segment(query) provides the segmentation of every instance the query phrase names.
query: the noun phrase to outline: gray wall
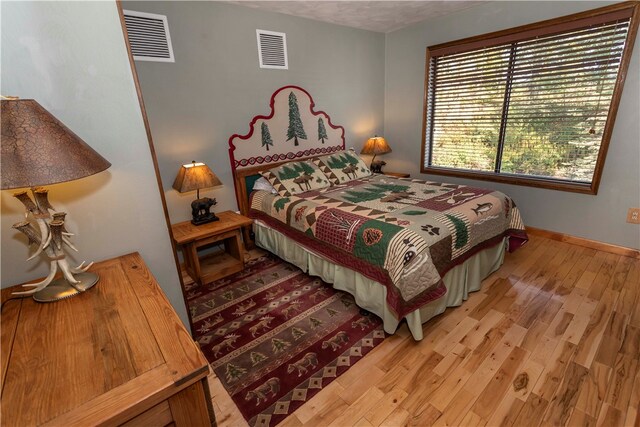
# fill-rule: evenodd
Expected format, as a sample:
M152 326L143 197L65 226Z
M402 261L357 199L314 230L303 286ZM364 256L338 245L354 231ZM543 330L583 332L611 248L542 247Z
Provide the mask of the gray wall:
M212 2L159 2L124 2L124 8L167 15L177 63L136 62L150 119L171 218L173 222L189 219L189 204L195 195L178 193L170 187L180 164L194 159L208 163L224 183L224 187L205 191L206 196L218 198L217 210L236 209L236 204L227 150L229 135L248 132L248 123L254 115L268 113L267 102L273 91L282 85L297 84L309 90L319 108L329 112L336 123L345 126L348 146L359 148L368 136L375 133L384 134L394 151L384 157L388 170L407 171L419 177L423 99L425 47L430 45L552 18L610 4L603 2L492 2L384 35L228 4ZM640 229L624 221L628 207L640 206L640 72L638 46L634 50L598 195L594 196L481 181L445 178L450 181L498 189L514 197L528 225L634 248L640 248ZM255 28L287 32L290 69L286 71L258 69Z
M627 208L640 206L640 39L636 41L599 190L597 196L478 181L445 177L448 181L498 189L512 196L520 208L527 225L633 248L640 248L640 227L625 222ZM385 135L394 152L385 156L388 170L409 171L419 177L425 64L425 50L427 46L526 24L591 9L609 4L600 2L494 2L477 6L461 12L425 22L388 34L386 40Z
M1 2L2 44L2 94L35 99L112 163L111 168L99 174L76 181L49 186L53 207L68 212L68 229L77 234L72 238L81 252L73 257L77 260L97 261L135 251L140 252L185 324L187 317L167 230L149 148L115 2ZM1 249L2 287L45 276L49 267L42 260L25 263L28 253L26 238L10 227L23 218L23 208L10 191L1 191Z
M190 203L195 197L194 193L181 194L171 188L180 165L193 160L206 162L224 183L223 187L207 190L200 194L217 198L216 211L237 209L228 153L228 138L235 133L247 134L250 120L256 115L269 113L268 103L273 92L280 87L293 84L305 88L313 97L317 108L329 113L334 123L345 127L347 146L361 148L366 138L376 133L382 134L384 99L384 34L360 30L217 2L123 2L124 9L167 15L176 63L136 62L172 222L190 219ZM289 70L259 69L255 29L283 32L287 34Z

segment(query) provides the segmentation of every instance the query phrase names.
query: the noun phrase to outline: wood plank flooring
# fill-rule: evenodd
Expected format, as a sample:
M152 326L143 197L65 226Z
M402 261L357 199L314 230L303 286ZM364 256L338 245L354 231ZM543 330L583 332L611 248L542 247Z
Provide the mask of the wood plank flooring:
M640 426L640 260L534 236L526 246L506 257L504 266L484 281L482 290L473 294L462 306L450 309L424 325L424 340L415 343L405 325L364 358L285 420L281 426L451 426L455 425L510 426L566 425L575 426ZM223 427L247 425L218 380L212 375L209 379L218 425Z

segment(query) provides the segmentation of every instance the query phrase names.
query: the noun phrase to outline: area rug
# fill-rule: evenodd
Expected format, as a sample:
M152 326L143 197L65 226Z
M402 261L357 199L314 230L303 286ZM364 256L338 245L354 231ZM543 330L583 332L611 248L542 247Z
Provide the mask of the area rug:
M200 286L194 284L186 291L195 336L216 374L249 424L253 426L274 426L352 366L385 338L381 320L376 316L358 308L351 295L334 289L316 277L309 276L296 267L269 254L248 262L243 271L224 279Z

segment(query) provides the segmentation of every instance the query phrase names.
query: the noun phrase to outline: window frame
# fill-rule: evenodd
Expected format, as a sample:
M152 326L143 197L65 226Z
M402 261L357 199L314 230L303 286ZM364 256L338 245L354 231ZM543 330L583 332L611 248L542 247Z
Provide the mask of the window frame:
M420 173L482 180L564 191L597 195L623 88L638 28L640 12L640 4L636 1L629 1L583 12L507 29L426 47L421 158ZM591 183L582 183L543 177L527 176L498 172L475 171L426 165L427 144L432 144L427 138L427 114L430 108L429 95L430 62L434 52L438 54L469 51L532 38L537 35L563 31L588 26L589 22L596 23L605 15L626 14L631 14L629 28L612 97L595 168Z

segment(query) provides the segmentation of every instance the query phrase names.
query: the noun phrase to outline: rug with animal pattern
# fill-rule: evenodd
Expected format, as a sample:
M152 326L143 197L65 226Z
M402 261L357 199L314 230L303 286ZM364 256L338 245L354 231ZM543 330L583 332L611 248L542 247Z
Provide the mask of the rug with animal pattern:
M250 426L274 426L339 376L384 340L385 336L380 318L357 307L351 295L334 289L319 278L309 276L296 267L268 254L248 262L243 271L224 279L200 286L194 283L188 290L188 300L195 336L216 374Z

